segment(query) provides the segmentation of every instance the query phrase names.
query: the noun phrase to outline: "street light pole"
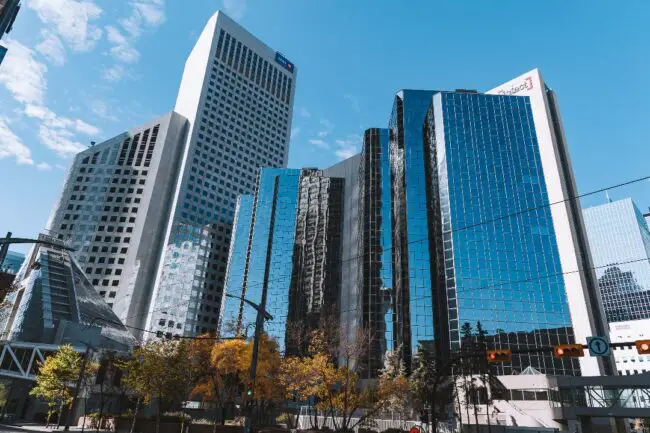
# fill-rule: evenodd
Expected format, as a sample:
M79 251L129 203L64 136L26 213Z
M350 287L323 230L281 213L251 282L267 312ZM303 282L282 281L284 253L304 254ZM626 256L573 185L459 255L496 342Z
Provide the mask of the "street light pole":
M69 431L70 427L71 419L75 412L77 407L78 398L80 391L81 385L83 381L87 364L90 354L90 345L86 344L86 349L79 374L76 384L75 391L72 402L70 410L66 419L66 423L63 431Z
M265 310L265 303L266 297L263 295L261 306L247 299L226 293L225 296L231 298L240 300L246 303L256 310L257 314L256 316L255 329L249 380L252 382L254 390L256 379L257 366L259 347L259 342L263 328L264 320L273 320L273 316ZM245 433L250 433L252 428L252 416L245 410Z

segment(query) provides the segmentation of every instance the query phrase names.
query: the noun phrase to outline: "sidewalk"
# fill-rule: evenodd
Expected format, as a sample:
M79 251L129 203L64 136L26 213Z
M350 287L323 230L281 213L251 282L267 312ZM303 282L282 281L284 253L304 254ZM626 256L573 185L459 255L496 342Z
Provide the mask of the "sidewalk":
M49 433L58 432L63 432L63 426L57 429L56 426L47 428L41 424L0 424L0 432L6 432L4 431L15 432L45 432ZM81 432L81 427L71 426L69 432ZM95 431L94 429L92 430L86 429L85 432Z

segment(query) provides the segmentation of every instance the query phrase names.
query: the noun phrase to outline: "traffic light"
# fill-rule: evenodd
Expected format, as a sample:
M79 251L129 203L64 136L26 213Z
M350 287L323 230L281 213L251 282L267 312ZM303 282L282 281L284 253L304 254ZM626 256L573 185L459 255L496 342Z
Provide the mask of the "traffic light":
M645 355L650 354L650 340L636 340L635 343L637 350L638 354L643 354Z
M488 362L493 363L500 363L511 362L512 358L512 353L511 349L493 349L487 351L487 358Z
M557 358L561 359L565 358L580 357L584 357L584 347L580 344L563 344L554 346L553 351L553 355Z
M253 382L251 381L247 382L246 395L248 398L252 398L253 396Z

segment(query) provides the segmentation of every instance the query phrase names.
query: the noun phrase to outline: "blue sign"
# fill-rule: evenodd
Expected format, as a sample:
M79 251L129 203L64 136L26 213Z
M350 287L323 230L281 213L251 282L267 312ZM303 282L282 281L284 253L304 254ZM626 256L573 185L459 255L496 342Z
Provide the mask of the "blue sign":
M592 337L587 337L587 344L591 356L609 356L611 353L611 347L609 341L605 337L597 336Z
M7 48L1 45L0 46L0 64L1 64L7 52Z
M278 52L276 52L275 60L278 63L287 70L292 73L294 72L294 68L295 68L294 64L287 59L281 54Z

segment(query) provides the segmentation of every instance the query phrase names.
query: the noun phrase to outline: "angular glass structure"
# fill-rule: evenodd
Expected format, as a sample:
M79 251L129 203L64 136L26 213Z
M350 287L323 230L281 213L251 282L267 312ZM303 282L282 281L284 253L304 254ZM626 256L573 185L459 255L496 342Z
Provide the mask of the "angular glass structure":
M437 300L436 339L443 348L448 341L451 350L458 349L467 339L470 325L474 330L479 322L487 333L488 346L496 348L526 349L574 342L566 291L556 237L529 97L447 92L435 94L427 116L425 135L431 158L433 194L432 211L441 215L441 225L435 225L435 274L445 277L433 284L434 296ZM498 374L517 374L530 366L545 374L575 374L580 371L577 360L557 360L549 353L537 354L515 354L511 363L497 365Z
M2 338L11 341L50 344L76 344L80 342L112 350L127 351L135 344L135 340L113 311L95 289L72 254L63 249L53 246L35 245L30 252L27 260L17 275L15 282L16 290L9 293L0 313L1 319ZM44 235L39 235L48 240L54 240Z
M265 331L279 343L281 349L290 353L300 349L292 339L286 340L293 324L314 327L324 314L338 314L338 301L340 294L341 235L343 179L324 176L321 171L312 169L299 170L266 168L261 170L255 197L247 196L240 197L236 215L226 283L227 293L243 299L228 298L222 313L220 326L222 334L251 334L256 318L255 310L246 306L243 298L260 305L274 317L265 324Z
M584 209L583 213L592 256L606 315L608 322L617 322L650 318L650 232L641 212L630 198L624 199Z

